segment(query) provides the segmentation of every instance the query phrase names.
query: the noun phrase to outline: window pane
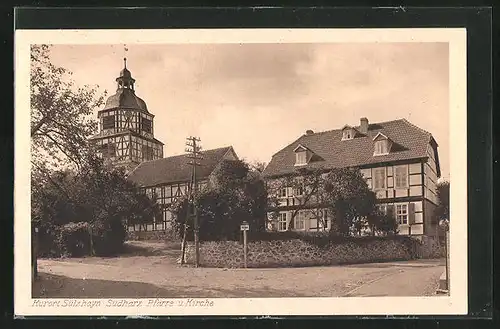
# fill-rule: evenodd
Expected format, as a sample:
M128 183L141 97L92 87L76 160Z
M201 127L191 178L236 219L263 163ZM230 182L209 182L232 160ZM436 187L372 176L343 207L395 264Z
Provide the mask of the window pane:
M395 179L396 177L395 183L395 187L398 188L407 188L408 184L407 179L408 179L407 166L397 166L399 167L395 167Z
M378 168L374 170L375 174L374 181L375 179L374 186L377 189L381 189L385 188L385 179L386 181L385 172L385 168Z

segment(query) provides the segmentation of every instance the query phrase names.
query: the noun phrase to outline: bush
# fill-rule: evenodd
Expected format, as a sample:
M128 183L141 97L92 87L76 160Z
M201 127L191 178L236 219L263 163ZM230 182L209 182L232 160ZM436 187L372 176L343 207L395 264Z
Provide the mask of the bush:
M90 224L87 222L71 222L67 224L58 226L40 227L38 235L38 255L41 257L80 257L93 255L100 256L112 256L122 251L124 242L126 238L126 228L118 218Z
M84 222L79 222L75 223L71 222L71 223L64 225L60 228L58 236L56 242L58 246L60 256L77 257L81 257L90 254L90 240L89 227L88 223Z
M126 238L127 234L126 228L120 218L116 217L104 221L93 223L91 227L92 233L94 254L98 256L110 256L115 255L123 250L123 244Z

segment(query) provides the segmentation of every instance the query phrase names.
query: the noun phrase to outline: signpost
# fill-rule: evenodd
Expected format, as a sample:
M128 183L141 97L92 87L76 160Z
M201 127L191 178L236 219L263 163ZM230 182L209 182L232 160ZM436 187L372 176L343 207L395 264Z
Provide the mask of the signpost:
M249 226L248 222L245 221L244 220L240 226L240 229L243 233L244 252L244 265L246 269L247 267L247 251L248 253L247 244L247 231L249 230Z

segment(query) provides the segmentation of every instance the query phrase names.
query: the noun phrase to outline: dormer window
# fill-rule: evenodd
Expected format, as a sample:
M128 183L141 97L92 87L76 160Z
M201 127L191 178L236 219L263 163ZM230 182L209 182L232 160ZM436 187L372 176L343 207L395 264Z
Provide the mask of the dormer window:
M350 140L354 138L356 133L356 130L352 127L348 125L345 125L342 130L342 140Z
M391 145L392 143L390 139L382 133L378 133L376 137L372 140L374 140L374 156L381 155L385 155L389 154Z
M353 135L352 130L348 129L343 131L343 135L342 140L349 140L353 138Z
M388 154L388 145L387 140L381 140L375 142L375 146L374 155L379 155Z
M300 152L296 152L296 165L306 165L307 163L307 151L298 151Z
M301 145L299 145L294 149L295 155L295 166L299 166L306 165L308 161L309 153L307 148Z

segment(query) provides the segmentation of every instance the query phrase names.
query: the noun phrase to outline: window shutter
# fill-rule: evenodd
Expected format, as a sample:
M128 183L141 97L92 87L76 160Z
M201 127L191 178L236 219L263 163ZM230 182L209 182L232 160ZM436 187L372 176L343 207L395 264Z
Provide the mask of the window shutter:
M410 202L408 206L408 223L411 225L415 223L415 204Z

